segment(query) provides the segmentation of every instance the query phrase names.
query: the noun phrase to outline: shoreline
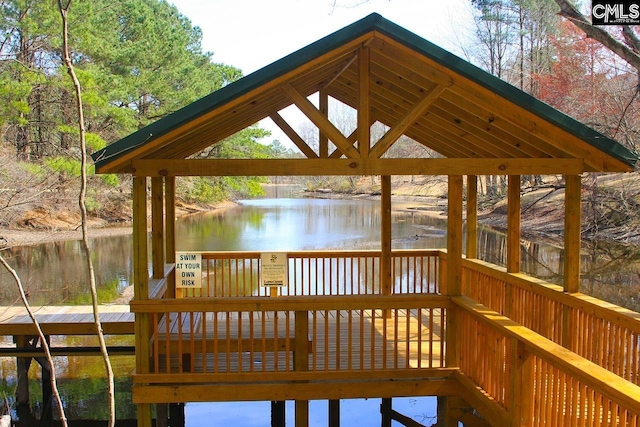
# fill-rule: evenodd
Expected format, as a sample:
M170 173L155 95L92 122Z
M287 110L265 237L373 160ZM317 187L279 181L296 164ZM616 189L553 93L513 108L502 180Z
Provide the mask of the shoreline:
M0 227L0 251L16 247L31 246L55 242L74 240L82 240L82 234L81 226L76 224L68 224L68 227L53 228L50 230L46 230L31 228L14 228ZM88 238L91 239L132 234L133 233L132 222L124 222L119 224L107 225L103 222L94 220L89 222L88 231ZM195 214L213 212L235 206L236 202L227 201L208 207L190 206L180 205L176 207L177 217L182 217Z

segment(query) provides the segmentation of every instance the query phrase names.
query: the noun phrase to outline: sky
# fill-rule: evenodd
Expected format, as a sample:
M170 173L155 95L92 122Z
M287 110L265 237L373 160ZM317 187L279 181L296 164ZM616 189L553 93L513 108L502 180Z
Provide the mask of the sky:
M385 18L450 51L459 54L461 35L470 23L469 0L169 0L195 25L201 28L203 33L202 50L212 53L214 62L235 66L247 75L284 57L374 12L379 13ZM259 124L273 132L269 140L278 139L290 147L288 138L268 119ZM282 114L295 129L303 119L296 113Z

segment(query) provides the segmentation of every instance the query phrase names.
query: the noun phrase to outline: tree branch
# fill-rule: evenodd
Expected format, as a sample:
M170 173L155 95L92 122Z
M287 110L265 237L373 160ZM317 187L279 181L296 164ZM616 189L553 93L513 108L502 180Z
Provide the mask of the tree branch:
M633 50L639 45L631 44L632 48L616 39L610 34L604 30L594 25L567 0L555 0L561 10L560 15L568 19L584 32L587 37L597 41L637 70L640 71L640 56ZM625 35L625 40L627 39L627 35ZM637 36L634 38L637 40Z

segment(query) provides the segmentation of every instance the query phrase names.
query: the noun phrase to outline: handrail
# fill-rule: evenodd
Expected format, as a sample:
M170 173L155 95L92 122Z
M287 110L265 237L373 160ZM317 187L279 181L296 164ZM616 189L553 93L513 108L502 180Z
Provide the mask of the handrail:
M640 387L622 378L555 343L504 316L469 298L460 296L451 298L453 302L476 319L497 330L505 336L518 341L524 344L526 351L546 361L590 388L596 392L636 414L640 414Z
M451 304L449 297L437 295L426 295L416 298L412 295L393 295L389 296L377 295L346 295L344 296L297 296L272 298L268 297L239 297L231 299L213 297L193 299L133 300L130 304L130 310L134 313L150 313L181 312L185 313L206 311L211 312L265 311L293 311L379 309L406 308L410 309L419 308L449 308Z
M385 293L380 276L381 266L381 250L304 250L306 251L288 251L289 286L280 288L279 293L283 295L336 295ZM182 290L178 295L185 298L222 297L237 297L267 295L272 291L259 285L261 265L261 252L215 251L213 252L202 252L203 284L202 288ZM391 293L439 293L438 268L438 250L401 249L392 251L392 274Z
M640 333L640 313L627 309L582 293L574 293L568 294L564 292L562 286L549 283L543 280L532 277L522 273L508 273L505 268L477 259L463 259L463 266L491 276L496 279L505 281L521 288L535 293L572 308L580 310L608 321L623 325L635 332Z

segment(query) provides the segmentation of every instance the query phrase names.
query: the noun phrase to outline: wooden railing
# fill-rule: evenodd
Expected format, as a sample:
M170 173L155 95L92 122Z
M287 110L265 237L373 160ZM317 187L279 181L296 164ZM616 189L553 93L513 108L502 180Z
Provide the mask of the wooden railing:
M486 307L465 297L456 297L452 299L461 309L460 319L462 345L459 380L467 389L467 398L491 414L496 425L561 426L640 426L640 387L631 383L541 336ZM478 385L482 390L482 394L492 399L478 398Z
M281 290L279 298L269 298L259 283L259 253L214 253L202 255L206 263L203 290L182 294L182 298L135 300L130 308L149 318L151 369L134 377L136 384L231 383L357 379L387 379L438 375L455 370L458 381L467 391L464 397L475 407L483 407L497 425L521 425L516 420L531 420L523 425L640 425L639 359L640 355L640 315L582 294L565 294L560 287L477 260L463 260L462 297L438 296L446 282L446 251L393 251L392 262L392 295L383 295L379 281L380 253L376 251L337 252L313 251L289 253L289 286ZM460 366L445 366L447 324L459 328Z
M153 330L151 379L159 373L164 383L175 374L176 382L185 374L208 374L218 381L255 381L258 373L260 380L274 378L281 374L306 372L305 378L330 374L344 374L392 378L419 374L416 370L444 367L446 332L446 312L451 302L445 297L432 295L419 298L409 295L379 296L361 296L290 297L272 298L264 297L183 299L132 301L131 308L134 313L149 313Z
M370 295L381 294L380 277L380 251L298 251L288 253L289 286L280 289L281 296L325 295ZM260 269L260 252L210 252L202 254L204 267L203 289L183 291L183 297L230 297L269 296L269 289L259 286ZM397 250L392 252L392 294L439 294L438 277L438 251Z
M565 347L592 362L635 384L640 384L640 314L580 293L574 294L564 293L561 287L521 274L512 274L495 265L477 260L463 260L463 294L560 345Z

